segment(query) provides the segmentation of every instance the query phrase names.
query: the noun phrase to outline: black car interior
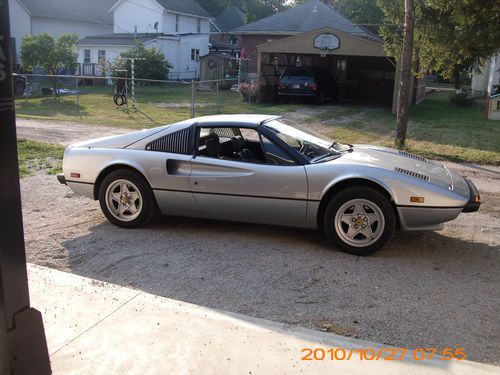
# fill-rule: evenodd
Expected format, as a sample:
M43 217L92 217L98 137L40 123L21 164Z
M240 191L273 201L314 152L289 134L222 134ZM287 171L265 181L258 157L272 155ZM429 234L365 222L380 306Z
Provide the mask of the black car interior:
M233 135L231 138L221 137L214 132L210 132L207 136L201 137L199 140L198 155L229 160L236 160L255 163L265 163L265 159L260 142L257 141L245 140L242 135Z

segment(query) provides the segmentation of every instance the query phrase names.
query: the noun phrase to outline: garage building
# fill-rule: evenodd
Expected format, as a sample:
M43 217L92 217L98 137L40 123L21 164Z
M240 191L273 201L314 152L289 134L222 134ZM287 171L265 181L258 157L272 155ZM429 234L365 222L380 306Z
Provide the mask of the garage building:
M243 26L235 30L240 39L240 45L247 53L250 59L250 77L258 81L260 99L264 100L274 94L281 75L289 67L304 67L321 68L326 70L337 80L339 100L344 101L372 102L394 106L397 95L397 79L399 72L399 67L395 59L385 53L383 42L377 35L349 20L332 7L325 4L321 1L314 0ZM426 88L415 83L414 88L413 102L422 97Z

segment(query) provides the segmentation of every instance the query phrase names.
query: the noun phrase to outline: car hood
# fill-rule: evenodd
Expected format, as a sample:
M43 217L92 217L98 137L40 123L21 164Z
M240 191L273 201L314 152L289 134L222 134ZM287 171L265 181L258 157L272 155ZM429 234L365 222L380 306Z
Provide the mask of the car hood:
M163 126L150 129L146 129L121 135L103 137L75 143L70 146L71 147L98 148L124 148L145 138L153 135L167 128L169 126Z
M428 178L428 182L441 187L445 189L454 191L467 197L469 193L469 187L463 177L454 173L447 168L442 163L411 154L407 152L384 147L368 145L355 145L352 152L346 154L339 159L344 163L352 163L358 165L364 165L383 169L412 177L415 173L424 178Z

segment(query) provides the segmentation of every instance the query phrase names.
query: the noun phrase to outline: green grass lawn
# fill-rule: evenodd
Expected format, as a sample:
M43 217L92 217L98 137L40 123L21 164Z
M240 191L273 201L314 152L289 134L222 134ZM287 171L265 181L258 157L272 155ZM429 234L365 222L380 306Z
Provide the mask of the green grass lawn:
M458 107L450 103L448 93L435 93L429 95L421 104L411 107L410 118L408 126L407 150L430 158L463 162L473 162L478 163L500 165L500 123L485 119L485 104L483 100L473 107ZM393 147L394 141L396 117L388 110L378 109L367 111L363 111L360 107L358 114L346 116L341 114L324 121L328 126L326 133L331 137L341 142L356 143L368 143Z
M500 123L487 120L484 113L485 103L480 100L476 106L465 108L455 106L449 102L449 93L432 93L420 104L411 108L407 147L411 151L432 158L448 160L500 165ZM72 121L112 126L116 126L140 129L183 120L190 117L191 88L189 84L172 84L166 87L154 86L136 87L137 109L127 112L124 107L117 107L112 103L112 87L83 87L78 106L76 102L76 96L63 96L59 103L50 98L29 99L27 105L24 99L17 99L16 104L17 116L43 119ZM368 143L389 146L394 146L395 117L388 108L367 107L360 105L339 105L326 107L308 106L301 104L260 104L243 102L239 93L230 91L220 91L220 113L253 113L274 114L291 113L304 108L315 113L301 121L306 125L310 123L320 124L324 133L341 142L356 143ZM217 114L216 96L214 92L196 91L196 116Z
M18 140L18 150L19 168L20 176L23 177L31 175L36 171L43 170L50 174L55 174L60 172L62 167L62 159L64 152L64 147L57 145L31 141L20 139L22 140Z
M42 119L73 121L94 124L125 127L135 129L141 129L184 120L191 117L191 84L171 84L167 86L161 86L136 87L137 110L131 110L127 113L125 106L121 107L115 106L112 100L112 87L84 87L79 98L79 102L77 106L75 95L63 96L58 103L51 97L29 99L27 102L21 98L16 101L16 113L18 117ZM220 113L253 113L274 114L293 110L300 105L269 105L243 102L239 93L226 90L220 90ZM196 91L196 116L217 114L216 92Z

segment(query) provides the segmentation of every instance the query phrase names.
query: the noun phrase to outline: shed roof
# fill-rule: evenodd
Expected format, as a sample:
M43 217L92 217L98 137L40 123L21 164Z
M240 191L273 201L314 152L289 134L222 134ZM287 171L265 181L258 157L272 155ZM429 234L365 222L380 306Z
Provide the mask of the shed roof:
M288 32L292 34L306 32L327 27L332 28L349 34L376 39L380 39L377 35L362 27L357 25L332 7L318 0L313 0L303 4L272 15L235 29L234 32L239 33L246 33L250 34L255 33L284 33Z
M28 11L32 16L74 21L87 22L109 25L113 25L113 15L107 11L112 7L116 0L66 0L62 1L56 0L18 0Z

